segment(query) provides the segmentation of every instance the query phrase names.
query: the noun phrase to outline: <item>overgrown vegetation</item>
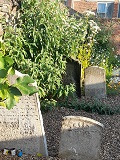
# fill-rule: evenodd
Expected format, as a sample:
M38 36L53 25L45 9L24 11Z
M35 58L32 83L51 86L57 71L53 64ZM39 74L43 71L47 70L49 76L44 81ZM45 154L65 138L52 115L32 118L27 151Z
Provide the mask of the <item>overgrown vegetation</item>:
M61 10L59 3L45 1L39 2L36 0L24 0L22 4L21 13L19 20L19 24L15 31L11 26L7 27L4 37L5 41L8 52L15 62L15 67L23 73L27 73L34 78L37 82L39 89L39 93L41 100L46 99L50 100L53 99L57 99L62 96L67 96L69 93L74 91L74 84L64 86L62 80L62 76L65 72L66 63L66 59L69 57L70 53L75 51L77 45L79 45L75 43L81 38L78 38L81 34L78 32L75 36L78 26L75 30L74 26L79 24L74 18L68 18L68 12L65 10ZM75 50L73 47L70 46L75 46Z
M15 62L15 68L19 70L23 73L29 73L30 76L36 80L39 88L39 93L41 100L49 100L53 99L56 100L62 97L67 97L70 93L75 91L74 84L64 86L62 81L62 77L65 72L66 66L66 62L67 58L79 59L82 63L83 62L85 54L83 50L83 60L80 57L81 51L79 55L80 47L85 44L85 52L87 49L87 43L91 44L91 40L88 38L91 33L88 29L93 21L88 22L88 17L80 17L78 21L74 16L68 17L68 10L63 8L60 3L56 2L46 1L39 2L36 0L32 1L24 0L22 3L22 7L20 11L20 16L18 20L17 26L8 26L5 31L4 38L5 43L8 53L13 59ZM92 27L97 24L94 22ZM96 32L92 35L94 35L98 32Z
M86 12L82 17L77 16L77 20L75 16L68 16L68 10L64 7L57 1L52 1L48 0L44 1L32 0L23 0L22 3L21 8L18 13L14 20L17 19L17 24L11 22L7 27L5 24L4 42L6 47L6 51L9 56L14 60L14 68L24 73L29 74L32 78L36 80L39 90L39 95L41 99L41 103L44 108L51 105L50 100L52 100L52 105L58 100L66 97L75 91L74 83L66 86L63 84L62 77L65 72L66 67L67 59L78 59L82 64L82 79L84 76L84 69L89 66L96 65L104 67L106 71L108 79L110 78L111 72L114 67L118 67L119 63L113 53L114 49L111 45L109 40L110 34L105 26L101 26L95 21L95 17L90 12Z
M97 21L98 27L99 25L101 29L97 35L96 33L95 40L96 42L94 44L92 50L91 58L90 63L91 65L95 65L103 67L105 69L106 73L107 84L109 84L112 74L113 69L116 69L120 67L120 56L115 54L116 53L116 49L114 43L112 41L111 37L113 30L112 26L113 24L111 20L109 23L106 23L106 21L99 19L95 20Z
M103 103L100 99L94 98L90 98L90 100L86 100L86 99L79 100L78 98L74 97L74 99L71 99L73 100L67 98L60 103L58 103L58 106L68 108L75 109L76 111L79 110L83 110L87 112L94 113L96 113L104 115L108 115L119 114L120 112L120 106L117 106L114 108L109 107L107 104ZM48 109L50 108L45 108Z

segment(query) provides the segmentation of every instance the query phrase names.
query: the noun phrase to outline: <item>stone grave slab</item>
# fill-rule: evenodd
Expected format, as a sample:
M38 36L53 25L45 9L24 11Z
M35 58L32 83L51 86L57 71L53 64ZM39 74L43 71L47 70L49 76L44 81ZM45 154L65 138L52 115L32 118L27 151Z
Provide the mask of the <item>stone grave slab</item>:
M45 134L44 129L42 116L40 108L40 104L37 92L36 94L35 94L31 96L22 96L17 104L12 108L14 109L8 110L0 105L0 150L4 149L5 148L9 148L22 149L23 153L27 154L31 154L36 155L34 154L40 153L44 156L48 156L47 146ZM25 76L20 73L16 71L15 75L13 76L9 76L9 79L11 84L14 83L15 79L20 76Z
M89 96L94 97L102 98L106 97L106 83L105 70L103 68L96 66L91 66L85 69L85 96Z
M61 130L61 135L59 147L59 157L68 160L97 160L99 159L99 155L101 144L102 133L103 125L100 123L92 119L84 117L78 116L67 116L63 118Z
M67 60L66 68L66 72L63 76L63 81L64 85L68 85L72 83L73 84L75 84L76 94L78 97L81 97L81 88L79 87L81 87L80 83L81 73L81 65L78 61L72 60Z
M112 73L111 83L116 83L114 84L120 83L120 68L116 69L114 69Z

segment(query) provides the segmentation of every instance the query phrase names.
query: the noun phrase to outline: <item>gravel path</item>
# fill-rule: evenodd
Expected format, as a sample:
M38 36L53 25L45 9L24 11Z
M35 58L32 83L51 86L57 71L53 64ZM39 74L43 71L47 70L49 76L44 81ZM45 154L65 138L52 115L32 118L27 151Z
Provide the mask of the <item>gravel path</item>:
M0 160L41 160L39 159L46 160L58 160L59 158L57 157L58 153L60 136L61 124L62 118L65 116L71 115L76 116L84 116L98 121L104 125L103 136L102 140L100 156L100 160L120 160L120 114L110 115L99 115L96 113L89 113L82 111L75 111L74 109L70 109L62 107L60 108L55 108L54 110L44 113L43 114L44 129L45 129L47 141L49 156L51 157L47 158L39 158L35 156L25 155L24 155L20 158L19 158L15 156L13 157L9 156L5 156L1 154L0 155ZM117 106L119 106L120 108L120 95L116 96L107 98L102 100L103 103L109 104L110 107Z
M82 111L76 111L72 109L62 108L58 109L54 109L51 113L50 111L47 113L43 114L44 127L45 129L47 139L47 143L48 147L49 155L53 157L57 156L59 147L60 133L62 117L70 115L75 116L84 116L98 121L104 125L103 135L101 149L100 156L100 160L120 160L120 114L112 115L99 115L95 113L89 113ZM120 95L112 97L105 98L107 99L102 99L102 102L109 105L111 108L114 106L120 107Z

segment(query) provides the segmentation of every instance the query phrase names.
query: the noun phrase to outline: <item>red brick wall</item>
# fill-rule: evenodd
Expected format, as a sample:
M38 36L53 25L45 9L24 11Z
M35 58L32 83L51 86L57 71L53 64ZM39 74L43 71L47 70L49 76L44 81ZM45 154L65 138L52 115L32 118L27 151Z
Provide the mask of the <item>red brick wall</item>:
M97 7L97 3L96 2L92 2L80 1L75 1L74 4L74 10L78 11L78 12L82 13L87 10L89 10L95 12L96 12Z
M120 0L114 0L114 6L113 17L117 18L118 16L118 6L120 2L118 1Z
M118 3L114 3L114 4L113 17L113 18L117 18L118 16Z
M81 13L85 12L84 11L88 10L92 11L96 13L97 9L97 2L88 1L82 0L74 1L74 5L72 5L72 0L68 0L68 5L67 3L68 6L73 8L75 10ZM117 18L118 16L118 8L119 0L115 0L114 3L113 18Z
M73 1L69 0L67 2L67 6L71 7L72 3L71 2Z
M120 56L120 20L118 19L114 19L112 20L113 22L113 27L112 25L113 29L113 34L111 38L111 40L112 40L116 47L116 54L119 54Z

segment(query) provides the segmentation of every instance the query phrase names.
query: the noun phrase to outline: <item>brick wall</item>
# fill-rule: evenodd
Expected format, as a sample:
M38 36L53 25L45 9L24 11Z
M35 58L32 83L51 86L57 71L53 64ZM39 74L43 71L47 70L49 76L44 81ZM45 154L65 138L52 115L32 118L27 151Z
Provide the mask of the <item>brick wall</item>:
M67 1L67 6L73 6L72 5L72 1L70 0ZM72 8L73 7L71 7L71 8Z
M78 12L82 13L87 10L91 10L90 11L96 12L97 7L97 3L96 2L92 2L80 1L75 1L74 4L74 10L76 10Z
M118 6L120 2L118 1L120 0L114 0L114 4L113 17L116 18L118 17Z
M112 40L116 47L116 54L119 54L120 56L120 20L118 19L114 19L112 20L113 22L113 27L112 25L113 29L113 34L111 38L111 40Z
M88 10L92 11L96 13L97 9L97 1L95 2L89 1L81 0L79 1L74 1L73 9L81 13L82 13L87 10ZM113 18L117 18L118 16L118 7L119 1L117 0L115 0L114 5L113 14ZM68 4L70 5L72 3L69 2ZM72 0L68 0L70 1Z
M80 13L82 13L87 10L88 10L92 11L96 13L97 9L97 0L96 1L92 1L80 0L68 0L67 2L67 6L71 7L71 8ZM114 5L113 14L113 18L117 18L118 16L118 6L120 2L118 1L120 0L114 0ZM98 2L102 2L99 0L98 0ZM106 0L103 2L108 2ZM109 2L111 2L110 0Z

